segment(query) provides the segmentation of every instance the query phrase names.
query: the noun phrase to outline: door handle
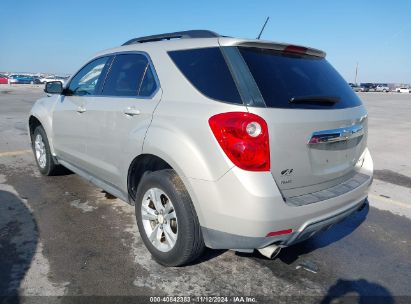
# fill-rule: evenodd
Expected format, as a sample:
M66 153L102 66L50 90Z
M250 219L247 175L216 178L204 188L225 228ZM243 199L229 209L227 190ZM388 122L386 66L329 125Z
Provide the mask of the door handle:
M86 108L83 106L78 106L77 110L75 110L79 113L83 113L86 112Z
M126 115L131 116L139 115L141 113L140 110L137 109L133 107L129 107L127 108L122 112Z

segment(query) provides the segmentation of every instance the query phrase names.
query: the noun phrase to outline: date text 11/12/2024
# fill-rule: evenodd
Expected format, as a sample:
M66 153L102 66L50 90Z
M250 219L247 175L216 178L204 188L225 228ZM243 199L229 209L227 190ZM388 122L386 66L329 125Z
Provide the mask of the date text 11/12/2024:
M222 296L198 296L194 297L184 296L164 296L162 297L150 297L150 303L256 303L257 301L255 297L243 296L234 296L230 297Z

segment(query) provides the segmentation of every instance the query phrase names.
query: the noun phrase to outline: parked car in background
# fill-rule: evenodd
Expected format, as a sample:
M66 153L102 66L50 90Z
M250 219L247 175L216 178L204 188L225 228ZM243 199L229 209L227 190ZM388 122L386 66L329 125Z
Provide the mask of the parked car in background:
M54 77L50 76L43 76L45 77L40 77L41 84L42 82L43 84L47 82L53 81L55 80Z
M351 83L349 84L352 89L356 92L362 92L363 90L363 88L361 86Z
M369 90L369 88L361 85L357 88L358 93L359 92L368 92Z
M68 76L57 76L55 77L59 80L61 80L65 82L71 77Z
M389 92L390 90L390 89L387 84L381 84L377 85L375 90L378 92Z
M33 83L36 84L42 84L40 77L36 76L33 76Z
M8 84L8 77L4 75L0 74L0 84Z
M50 76L46 77L40 78L41 83L45 83L55 81L59 81L64 85L65 81L66 83L67 78L65 78L57 76Z
M11 84L34 84L34 77L25 75L11 75L9 78L10 85Z
M16 75L10 75L8 80L9 82L9 84L17 84L18 82L17 78L16 80Z
M398 93L410 93L411 91L411 89L407 87L399 87L394 90Z
M376 85L372 83L361 83L360 86L362 87L362 91L367 92L371 91L375 91L376 89Z

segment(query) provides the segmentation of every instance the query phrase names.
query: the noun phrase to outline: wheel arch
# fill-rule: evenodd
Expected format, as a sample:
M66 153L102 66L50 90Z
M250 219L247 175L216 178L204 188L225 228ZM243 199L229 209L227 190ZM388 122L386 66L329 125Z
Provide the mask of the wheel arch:
M35 130L38 126L42 126L45 131L52 155L55 156L54 149L52 142L52 139L50 135L51 133L51 123L49 123L43 119L39 118L39 116L32 113L31 113L29 117L28 124L28 131L30 142L34 141L33 140L33 135Z
M141 154L134 158L129 167L127 177L127 188L129 200L130 204L134 204L135 199L138 186L141 180L144 175L150 172L157 171L165 169L173 169L177 174L181 180L192 201L199 220L200 224L204 223L201 208L198 204L197 198L194 193L188 179L184 176L182 171L180 167L171 159L166 157L161 157L154 154L146 153L145 154Z
M35 116L34 115L30 115L28 125L29 131L29 135L32 142L33 139L34 131L38 126L42 126L42 124L40 120Z
M133 202L134 202L138 186L144 174L155 171L166 169L173 169L170 164L161 158L155 155L151 154L141 154L134 158L129 167L127 175L127 184L128 194Z
M32 140L32 136L36 127L40 125L44 128L49 144L52 156L55 156L52 134L52 114L51 116L53 106L52 105L52 100L46 99L44 98L37 101L32 108L29 115L27 125L28 129L28 133L30 137L30 140Z

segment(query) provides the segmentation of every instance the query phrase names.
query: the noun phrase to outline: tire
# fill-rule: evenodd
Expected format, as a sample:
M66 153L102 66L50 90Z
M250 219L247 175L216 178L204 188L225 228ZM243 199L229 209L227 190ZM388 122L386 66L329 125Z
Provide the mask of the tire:
M200 225L191 199L181 180L173 169L166 169L145 174L140 181L137 191L135 205L137 223L140 234L145 245L150 252L153 258L160 264L167 266L181 266L189 263L201 256L205 247ZM156 207L155 201L161 203L160 208ZM165 210L160 210L162 205Z
M32 147L35 159L40 173L47 176L51 176L57 174L60 167L61 166L57 165L52 156L51 153L47 136L43 127L41 126L37 126L34 131L32 141Z

